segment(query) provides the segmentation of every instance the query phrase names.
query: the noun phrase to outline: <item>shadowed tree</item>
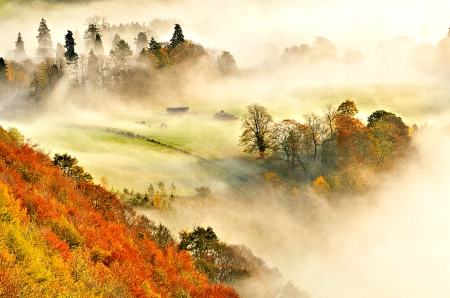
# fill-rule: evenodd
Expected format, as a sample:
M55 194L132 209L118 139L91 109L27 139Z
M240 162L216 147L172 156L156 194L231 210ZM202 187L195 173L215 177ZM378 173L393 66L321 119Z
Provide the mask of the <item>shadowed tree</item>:
M46 22L44 18L42 18L39 26L37 39L39 45L37 51L37 57L41 59L42 59L46 57L51 57L53 53L52 46L52 42L49 28L47 26Z
M96 34L94 45L94 54L98 56L100 55L104 55L104 49L100 34Z
M312 146L309 136L309 128L305 125L301 124L294 120L283 120L283 121L276 123L273 127L271 135L273 144L273 149L276 153L275 157L280 158L283 160L294 170L299 164L305 172L308 173L307 166L308 156Z
M7 66L3 58L1 56L0 59L0 82L2 82L4 83L8 81L7 70Z
M137 38L135 38L136 50L136 51L134 52L139 53L144 49L145 49L148 43L149 43L148 38L146 32L139 32Z
M122 39L118 41L113 50L110 51L110 56L113 60L116 66L117 67L121 70L127 70L129 66L129 60L133 53L129 46L127 42Z
M83 39L85 43L85 53L87 53L92 49L94 49L96 38L97 35L100 35L100 31L96 24L91 23L85 31L83 37Z
M149 44L148 50L151 51L156 51L161 49L162 48L160 43L157 42L153 36L152 36L150 41Z
M358 110L355 103L354 102L350 100L347 100L340 104L340 105L337 110L337 112L343 115L354 117L358 112Z
M15 59L19 61L25 59L26 57L24 46L24 42L22 38L21 34L19 31L18 36L16 42L15 41L16 48L14 52L15 56Z
M266 150L270 148L271 142L270 131L271 133L272 116L267 112L266 108L256 103L247 106L247 113L243 116L242 121L242 127L244 130L240 137L239 144L244 147L244 152L251 153L259 153L261 158L264 158Z
M78 60L78 55L75 51L75 46L76 44L74 40L72 31L68 30L66 35L65 36L65 43L64 48L66 48L66 52L64 54L68 64L76 64Z
M177 45L185 41L181 26L179 24L175 24L174 31L173 35L170 41L169 46L170 49L174 49Z
M91 50L88 57L87 68L87 79L90 87L94 89L98 88L100 84L100 75L99 60L98 58L94 53L92 49Z
M223 51L219 56L217 59L217 66L221 74L225 75L229 75L234 74L237 72L237 67L236 62L233 56L227 51Z

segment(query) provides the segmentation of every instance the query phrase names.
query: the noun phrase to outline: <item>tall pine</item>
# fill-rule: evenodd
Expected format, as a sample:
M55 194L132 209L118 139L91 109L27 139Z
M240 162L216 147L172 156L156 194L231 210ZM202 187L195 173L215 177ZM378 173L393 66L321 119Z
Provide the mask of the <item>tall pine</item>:
M169 44L169 48L172 49L176 47L179 44L185 41L183 33L180 25L179 24L175 24L173 36L172 37Z
M16 47L16 49L14 52L16 61L17 60L24 60L22 59L26 58L24 46L24 42L20 32L19 31L17 39L15 43Z
M96 34L94 46L94 54L98 56L100 55L104 55L104 49L100 34Z
M42 18L39 26L37 38L38 42L37 56L40 60L46 57L51 57L52 55L52 42L50 33L50 29L47 27L46 20Z
M78 60L78 55L75 51L75 46L76 44L74 40L72 31L68 30L66 35L65 36L65 43L64 48L66 48L66 52L64 54L68 64L76 64Z

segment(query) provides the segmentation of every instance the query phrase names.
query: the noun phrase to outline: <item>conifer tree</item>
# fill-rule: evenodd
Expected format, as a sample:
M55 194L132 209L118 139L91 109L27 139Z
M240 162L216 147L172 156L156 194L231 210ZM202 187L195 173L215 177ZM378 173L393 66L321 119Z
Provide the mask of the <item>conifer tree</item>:
M172 49L176 47L179 44L185 41L183 33L180 25L179 24L175 24L173 36L172 37L169 44L169 48Z
M65 54L66 50L65 50L63 45L61 43L57 43L56 50L56 57L57 59L61 59L65 58Z
M139 32L138 36L135 39L136 49L136 53L140 53L146 46L149 43L148 38L146 34L146 32Z
M65 43L64 47L66 48L66 52L64 54L68 64L76 64L78 60L78 55L75 51L75 46L76 44L74 40L72 31L68 30L66 35L65 36Z
M15 43L16 47L15 54L15 59L17 60L21 60L25 58L26 57L25 52L24 46L24 42L22 38L21 34L19 31L17 39Z
M153 36L152 36L150 41L149 44L148 50L153 51L157 51L161 49L161 44L157 42Z
M100 34L96 34L94 46L94 54L98 56L99 55L104 55L104 49Z
M89 85L93 88L94 88L98 87L100 78L99 61L98 57L94 54L93 50L91 48L91 50L88 57L87 68Z
M47 26L46 22L44 18L42 18L39 26L37 39L39 45L37 50L37 54L38 58L42 59L46 57L51 57L52 55L52 42L50 33L50 29Z
M90 50L94 48L97 35L100 35L100 31L97 26L98 25L93 24L89 24L89 25L85 32L83 37L85 44L85 52L89 52Z
M119 69L126 69L127 67L127 63L129 59L132 55L133 53L129 46L127 42L122 39L116 44L115 49L111 50L110 55L116 65Z
M7 70L7 66L3 58L1 56L0 58L0 82L6 82L8 81Z
M113 40L112 45L113 50L115 48L117 44L121 39L120 35L116 33Z

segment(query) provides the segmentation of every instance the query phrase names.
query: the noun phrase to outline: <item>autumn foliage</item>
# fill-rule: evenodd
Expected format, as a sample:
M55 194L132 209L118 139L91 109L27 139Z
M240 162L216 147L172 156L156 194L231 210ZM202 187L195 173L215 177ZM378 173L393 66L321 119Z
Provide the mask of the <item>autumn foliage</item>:
M225 286L211 284L207 277L195 270L193 259L187 251L179 251L173 243L157 244L151 229L151 221L143 216L137 215L131 207L123 203L115 196L101 187L85 181L77 181L53 164L52 160L34 144L18 142L16 138L0 127L0 297L7 297L239 297L233 290Z

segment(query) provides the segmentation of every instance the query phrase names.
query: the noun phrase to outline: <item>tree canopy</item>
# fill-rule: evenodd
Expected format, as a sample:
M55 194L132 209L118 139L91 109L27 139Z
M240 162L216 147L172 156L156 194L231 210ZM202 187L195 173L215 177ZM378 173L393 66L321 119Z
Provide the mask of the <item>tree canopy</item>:
M251 153L259 153L260 157L264 157L266 150L270 148L271 142L270 131L271 133L272 116L267 112L266 108L256 103L247 106L247 113L242 117L242 125L243 131L240 137L239 144L244 147L244 152Z

